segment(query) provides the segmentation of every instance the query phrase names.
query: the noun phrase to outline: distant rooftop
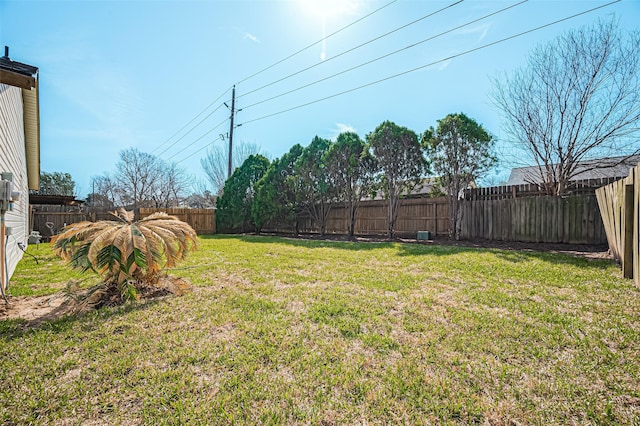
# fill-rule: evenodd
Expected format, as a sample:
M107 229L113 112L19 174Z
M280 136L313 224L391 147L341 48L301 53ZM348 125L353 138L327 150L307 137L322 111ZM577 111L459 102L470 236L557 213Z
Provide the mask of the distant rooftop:
M584 161L578 163L575 176L571 180L585 180L605 178L622 178L629 175L629 169L637 166L640 161L640 155L629 156L611 157ZM542 181L539 166L530 166L528 167L513 168L506 185L519 185L533 183L538 183Z

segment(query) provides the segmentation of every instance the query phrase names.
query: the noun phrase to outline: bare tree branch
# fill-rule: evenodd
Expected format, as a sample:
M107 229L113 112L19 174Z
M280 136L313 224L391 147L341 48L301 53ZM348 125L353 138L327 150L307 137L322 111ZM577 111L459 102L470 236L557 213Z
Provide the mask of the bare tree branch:
M637 137L640 126L640 32L621 33L615 21L611 20L571 31L544 45L537 47L529 56L527 66L502 79L495 79L492 99L505 116L504 129L514 143L528 152L537 169L537 176L531 176L551 194L563 194L576 174L585 172L584 162L595 158L629 156L640 153ZM591 162L588 167L599 168L598 162Z

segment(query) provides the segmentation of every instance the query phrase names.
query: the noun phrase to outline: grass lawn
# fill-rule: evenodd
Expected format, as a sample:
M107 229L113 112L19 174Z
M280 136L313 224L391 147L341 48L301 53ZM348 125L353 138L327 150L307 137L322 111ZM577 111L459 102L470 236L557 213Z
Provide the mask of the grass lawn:
M21 320L0 320L0 424L493 424L640 424L640 293L630 280L622 279L618 266L608 261L576 258L565 255L412 244L323 242L264 237L201 237L200 249L171 274L188 278L196 288L185 296L129 304L29 327ZM13 294L45 294L58 291L65 280L79 276L65 271L44 245L29 250L44 260L39 267L26 255L12 279Z

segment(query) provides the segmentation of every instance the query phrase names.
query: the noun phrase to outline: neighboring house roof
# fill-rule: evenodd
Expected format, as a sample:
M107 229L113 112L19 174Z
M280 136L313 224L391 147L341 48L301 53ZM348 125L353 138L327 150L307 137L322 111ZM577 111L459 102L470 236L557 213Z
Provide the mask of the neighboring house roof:
M420 183L415 187L407 194L406 191L401 194L401 197L412 198L418 198L429 197L433 196L432 191L437 182L438 177L428 177L422 179ZM367 200L380 200L385 199L384 192L385 191L378 189L373 197L369 196L366 196L362 199ZM469 188L476 188L476 184L474 180L469 186Z
M640 155L612 157L579 162L576 169L576 173L571 181L609 178L622 178L629 175L629 169L637 166L640 161ZM508 180L505 185L519 185L533 183L538 183L542 181L539 166L531 166L527 167L513 168Z
M84 202L84 200L79 200L74 197L76 196L54 195L49 195L29 194L29 204L36 205L62 205L67 206L82 205Z
M38 73L38 68L25 64L11 60L8 55L8 47L5 46L5 55L0 58L0 83L6 84L22 89L25 142L28 188L34 190L38 190L40 183L40 131L39 108Z

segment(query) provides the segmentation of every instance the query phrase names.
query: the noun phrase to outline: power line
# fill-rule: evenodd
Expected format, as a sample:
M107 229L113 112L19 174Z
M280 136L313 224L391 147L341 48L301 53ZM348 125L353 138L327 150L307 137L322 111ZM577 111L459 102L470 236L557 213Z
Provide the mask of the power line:
M388 3L364 16L315 42L297 51L265 68L260 70L236 83L237 85L246 81L276 66L301 53L316 45L341 32L380 11L384 9L399 0L393 0Z
M220 104L220 105L207 115L188 131L157 155L159 156L163 154L174 146L188 135L207 119L222 107L225 104Z
M152 154L162 147L183 130L192 123L208 109L217 102L227 93L232 89L229 87L199 113L162 143L151 152ZM157 156L161 155L173 146L180 140L186 136L186 134L179 139L171 145L160 153ZM197 126L205 120L203 119L190 130L187 134L191 132ZM216 111L220 108L220 106L211 113L205 117L205 119L212 115Z
M243 107L244 110L281 97L303 89L328 80L347 73L399 53L417 46L424 43L478 22L489 17L493 16L525 3L529 0L523 0L518 3L509 6L471 21L422 40L399 49L339 72L323 78L287 91L260 101L248 105Z
M346 50L323 61L312 65L269 83L250 91L244 93L237 98L240 98L258 91L288 79L294 76L337 58L342 56L390 35L444 11L463 2L465 0L458 0L453 3L438 10L430 13L381 35L367 41L350 49Z
M183 147L182 151L180 151L174 154L170 157L165 160L168 161L177 156L179 153L192 146L206 136L214 131L227 121L226 117L224 120L219 123L214 127L205 133L188 145L184 147Z
M206 145L201 148L197 150L188 156L180 160L175 162L175 164L179 164L194 156L196 154L200 152L209 146L210 145ZM220 136L217 138L210 142L212 144L218 141L219 140L223 140L222 136Z
M513 39L539 30L577 17L614 4L622 0L615 0L610 2L575 14L516 34L469 50L457 54L396 74L350 89L312 101L293 107L243 122L239 126L268 118L288 112L352 92L402 76L419 70L469 54Z
M284 58L265 68L260 70L236 83L239 84L248 80L268 70L316 45L341 32L369 17L398 1L399 0L393 0L388 3L341 28L313 43L295 52ZM231 86L206 107L198 114L161 144L152 151L152 154L169 142L173 138L192 123L208 109L223 97L227 93L231 90ZM160 156L166 152L174 146L220 108L223 105L221 105L200 121L187 132L157 155Z

